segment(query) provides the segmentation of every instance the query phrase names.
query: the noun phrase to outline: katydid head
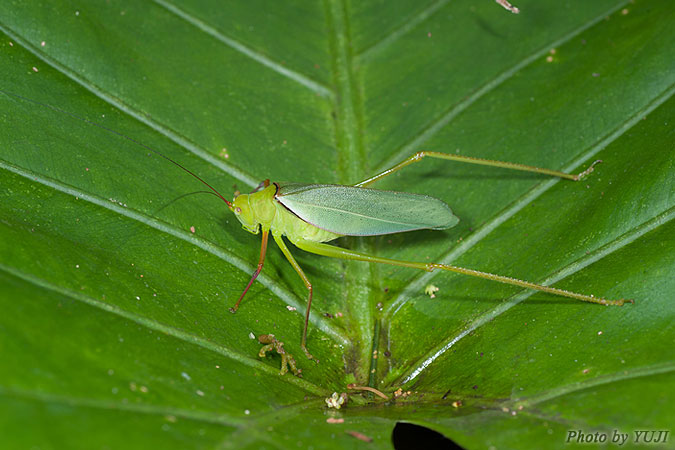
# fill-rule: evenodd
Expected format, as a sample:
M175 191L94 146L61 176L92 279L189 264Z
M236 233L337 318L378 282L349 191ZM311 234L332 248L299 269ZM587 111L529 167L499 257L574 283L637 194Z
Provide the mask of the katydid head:
M234 213L236 218L240 221L244 229L254 234L259 234L259 225L255 219L255 215L249 201L250 195L248 194L241 194L234 199L231 209Z

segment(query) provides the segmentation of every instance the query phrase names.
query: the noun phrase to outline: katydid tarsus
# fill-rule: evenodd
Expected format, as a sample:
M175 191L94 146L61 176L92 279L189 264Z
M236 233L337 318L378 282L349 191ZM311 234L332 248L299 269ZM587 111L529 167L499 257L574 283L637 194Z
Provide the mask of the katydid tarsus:
M386 170L351 186L324 184L277 183L266 180L250 194L239 194L231 202L199 176L163 154L121 133L63 110L0 89L5 94L43 106L111 132L140 146L167 160L201 182L223 201L248 232L263 235L257 268L239 298L230 311L236 312L249 289L263 268L270 234L305 285L308 293L301 346L307 357L313 359L307 348L307 334L313 294L312 284L292 255L285 243L284 237L300 249L320 255L344 259L393 265L429 271L444 270L602 305L622 305L633 300L612 300L568 291L513 278L446 264L416 262L379 257L325 244L342 236L371 236L426 229L442 230L452 227L460 221L443 201L429 196L400 192L378 190L370 188L372 184L424 158L431 158L524 171L578 181L593 172L596 161L578 175L520 164L431 151L421 151Z

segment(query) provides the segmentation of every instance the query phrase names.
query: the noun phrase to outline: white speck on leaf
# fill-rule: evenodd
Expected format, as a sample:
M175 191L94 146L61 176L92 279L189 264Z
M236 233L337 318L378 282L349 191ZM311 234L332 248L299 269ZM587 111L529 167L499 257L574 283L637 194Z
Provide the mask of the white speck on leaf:
M432 284L425 286L425 294L432 298L432 299L436 297L435 294L437 292L441 289L440 288Z
M325 401L329 409L330 408L341 409L342 405L346 404L348 398L346 393L339 394L335 392L329 397L325 398Z

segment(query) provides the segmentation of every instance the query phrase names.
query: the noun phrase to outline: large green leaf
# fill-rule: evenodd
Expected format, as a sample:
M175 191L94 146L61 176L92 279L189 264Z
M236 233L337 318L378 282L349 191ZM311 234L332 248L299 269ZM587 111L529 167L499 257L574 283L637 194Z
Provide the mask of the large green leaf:
M3 448L366 447L346 431L358 431L374 439L369 448L390 448L392 429L399 420L425 425L470 448L564 447L569 431L602 432L668 429L675 421L673 386L674 355L673 148L675 17L669 0L522 1L516 17L489 0L280 2L21 0L0 3L0 303L0 432ZM235 316L227 311L239 296L259 260L259 237L245 233L223 205L207 195L180 196L205 188L193 178L117 132L166 154L230 196L233 190L249 191L263 180L352 184L423 148L579 172L597 158L605 162L583 183L440 161L426 161L382 181L378 187L435 195L450 204L463 221L448 232L417 232L370 239L344 239L337 244L394 258L448 262L610 298L635 298L635 305L603 307L455 275L326 259L290 248L314 284L315 297L308 344L320 363L309 362L299 350L306 290L279 250L270 246L265 268ZM273 332L296 357L305 377L279 376L279 356L256 357L261 345L250 337ZM323 399L353 382L390 393L402 387L410 396L387 401L355 394L346 409L327 411ZM433 299L423 293L429 283L441 288ZM343 418L343 424L326 423L328 417Z

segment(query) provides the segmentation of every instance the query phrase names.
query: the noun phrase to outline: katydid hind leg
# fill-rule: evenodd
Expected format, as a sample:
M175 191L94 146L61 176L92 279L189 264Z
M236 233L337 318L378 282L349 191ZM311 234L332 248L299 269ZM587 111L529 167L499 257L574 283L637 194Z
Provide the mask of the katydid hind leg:
M602 161L598 159L590 165L587 169L577 174L569 174L564 172L516 163L493 160L467 156L431 151L419 151L408 158L378 174L356 184L355 187L366 187L381 179L398 171L409 165L420 161L427 157L452 161L510 169L553 176L574 181L578 181L584 178L594 170L594 166Z
M444 270L521 287L597 304L620 306L627 302L634 303L632 299L610 300L591 295L587 295L541 285L526 281L513 278L445 264L433 263L425 263L397 260L369 255L326 244L303 240L298 240L293 242L297 247L309 252L325 256L344 259L386 264L414 268L431 272L436 269Z
M300 266L290 252L285 243L281 235L273 234L273 238L289 262L297 272L308 290L308 295L307 306L301 343L301 347L308 358L314 360L318 363L319 361L314 358L309 352L306 345L308 326L313 293L313 288L309 280Z
M260 255L258 265L256 270L253 274L249 282L236 303L233 307L228 310L231 312L236 313L242 300L261 271L263 267L268 241L269 230L262 230L262 239Z

